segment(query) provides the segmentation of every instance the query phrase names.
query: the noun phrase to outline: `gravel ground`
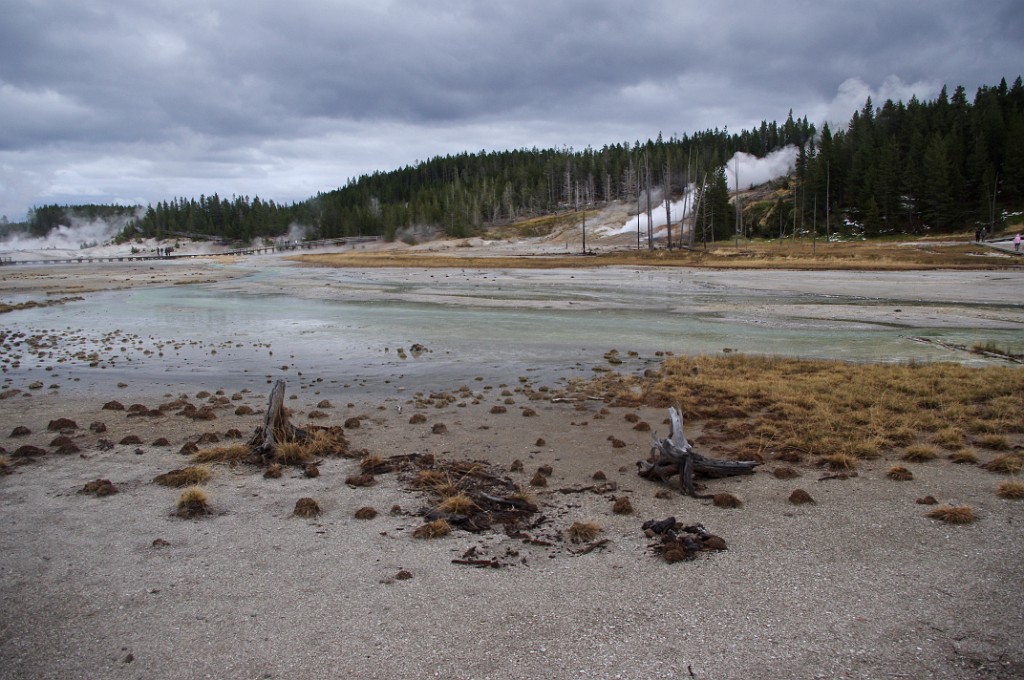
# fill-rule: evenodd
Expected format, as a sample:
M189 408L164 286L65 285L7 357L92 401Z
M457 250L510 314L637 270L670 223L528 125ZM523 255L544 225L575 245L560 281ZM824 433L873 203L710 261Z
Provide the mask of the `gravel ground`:
M14 441L47 445L46 422L61 415L83 424L104 420L111 440L135 433L145 444L99 449L97 433L75 433L81 454L42 456L0 479L0 669L0 678L157 677L315 678L346 675L362 678L497 678L820 677L1009 678L1024 675L1024 652L1020 643L1024 504L995 497L999 475L942 461L913 465L913 482L886 480L887 461L870 462L852 479L819 481L821 470L803 467L800 479L776 480L770 462L753 476L709 481L709 491L735 493L744 507L728 510L677 494L655 498L662 486L636 477L634 462L646 456L650 433L636 432L622 416L634 412L664 434L663 412L612 408L604 418L593 401L581 412L570 404L530 403L538 415L524 420L515 405L505 414L490 413L498 395L482 392L463 406L421 409L427 422L411 426L409 403L363 403L331 409L328 424L362 415L360 428L346 431L351 445L381 455L418 452L449 459L485 460L503 471L518 457L526 471L506 474L524 487L539 464L554 467L548 488L534 490L547 521L536 533L552 545L529 545L498 532L413 540L426 499L390 474L368 489L345 485L357 461L326 459L314 480L293 471L267 481L253 467L218 465L206 487L214 515L189 521L172 516L179 491L151 484L152 477L185 464L177 449L203 432L253 429L261 416L235 416L225 408L216 421L199 424L181 417L136 418L100 409L102 402L43 395L0 402L4 433L21 423L36 433ZM651 553L639 525L668 516L703 525L726 540L729 550L670 565ZM929 519L914 499L929 494L943 502L971 504L980 520L955 527ZM586 555L561 537L572 521L599 523L609 544ZM560 493L559 489L587 486L598 468L620 487L614 494ZM78 493L85 482L108 477L121 491L105 499ZM294 502L305 495L316 499L324 512L316 520L292 517ZM451 563L471 548L505 566L481 569ZM636 513L623 516L610 512L613 495L629 496ZM795 507L786 500L795 487L807 490L817 503ZM373 521L352 518L363 505L381 511ZM304 394L291 407L307 414L313 400ZM248 395L241 403L262 409L263 395ZM148 445L159 435L170 439L169 448ZM624 439L626 447L614 450L607 436ZM446 424L447 435L430 434L437 422Z

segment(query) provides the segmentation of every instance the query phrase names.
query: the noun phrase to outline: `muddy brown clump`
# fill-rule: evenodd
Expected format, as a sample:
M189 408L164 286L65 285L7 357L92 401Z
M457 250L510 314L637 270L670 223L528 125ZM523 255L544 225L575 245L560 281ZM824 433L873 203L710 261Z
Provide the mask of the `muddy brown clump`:
M102 407L103 410L107 410L122 411L126 410L124 405L118 401L114 400L105 403Z
M537 487L546 487L548 484L547 477L538 471L530 480L530 485Z
M502 414L507 413L507 407L500 405L494 405L490 410L490 414Z
M17 458L29 458L46 455L47 451L44 449L31 445L23 445L14 450L11 454L12 457Z
M242 405L237 407L234 412L236 416L242 416L254 414L254 410L250 406L246 405Z
M119 444L124 445L138 445L142 444L142 440L136 435L127 435L119 441Z
M18 437L27 436L32 434L31 430L27 427L19 425L13 428L9 436L13 438Z
M789 495L789 502L795 505L799 505L811 503L811 504L816 503L809 493L802 489L796 489Z
M47 428L48 431L55 432L61 432L67 430L77 430L78 426L75 421L67 418L59 418L54 420L49 421Z
M630 501L628 497L623 496L618 498L614 501L612 509L613 513L623 515L632 514L634 511Z
M510 472L521 472L525 469L522 461L516 458L510 465Z
M921 505L935 505L939 502L932 495L928 495L923 497L916 499L915 503Z
M772 474L778 479L785 480L796 478L802 475L794 468L787 466L782 466L775 469Z
M79 493L86 494L92 494L98 497L103 497L117 494L118 490L114 484L108 479L99 478L85 484Z
M890 479L897 481L909 481L913 479L913 473L904 466L894 465L887 471L886 476Z
M305 497L297 501L293 512L294 516L305 518L310 518L318 516L321 512L320 506L318 504L313 498Z
M97 434L105 433L107 431L107 427L104 422L99 421L95 421L89 424L89 430Z
M731 493L722 492L714 495L712 500L714 505L721 508L738 508L742 507L742 501Z
M320 473L319 467L314 463L309 463L304 466L303 471L305 477L310 478L314 478L319 477Z
M427 420L425 415L421 413L414 413L409 420L409 424L422 424Z
M367 487L372 485L376 482L374 476L370 474L361 474L359 475L351 475L346 478L345 483L350 486L355 487Z
M435 423L432 427L432 433L437 435L446 434L448 431L447 426L443 423Z
M355 512L354 517L361 520L368 520L376 518L379 512L373 507L366 506L360 508Z
M592 476L592 480L597 481L607 481L607 475L601 470L597 470Z
M191 455L196 453L199 451L199 447L193 442L188 442L179 449L179 453L183 455Z
M543 438L538 438L535 443L535 446L540 447L545 447L547 444L545 439Z

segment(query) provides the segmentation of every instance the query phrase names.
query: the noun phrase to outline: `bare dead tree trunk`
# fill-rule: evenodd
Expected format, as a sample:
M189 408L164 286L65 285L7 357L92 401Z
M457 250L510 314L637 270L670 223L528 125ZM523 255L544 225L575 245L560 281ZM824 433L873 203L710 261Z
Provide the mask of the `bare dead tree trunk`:
M309 436L308 432L290 423L284 404L285 384L284 380L277 380L269 396L268 406L262 426L258 428L247 443L252 449L251 456L266 459L274 455L278 444L287 442L303 440Z

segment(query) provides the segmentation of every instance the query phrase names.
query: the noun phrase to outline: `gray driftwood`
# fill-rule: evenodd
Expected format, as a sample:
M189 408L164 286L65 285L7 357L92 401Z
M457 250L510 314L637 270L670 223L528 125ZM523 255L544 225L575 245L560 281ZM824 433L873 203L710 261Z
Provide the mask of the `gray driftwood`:
M308 432L294 425L289 421L287 412L284 406L285 382L281 380L277 380L270 394L267 409L262 426L257 429L247 443L252 448L251 455L254 459L263 460L271 458L275 453L277 444L294 441L301 441L309 436Z
M669 410L671 429L668 438L662 439L654 438L650 459L637 462L639 477L666 482L674 475L679 475L680 490L693 497L703 497L696 493L693 481L694 473L707 477L720 477L754 473L754 468L760 463L753 461L728 461L710 458L698 454L685 436L683 429L682 414L676 409L670 406Z

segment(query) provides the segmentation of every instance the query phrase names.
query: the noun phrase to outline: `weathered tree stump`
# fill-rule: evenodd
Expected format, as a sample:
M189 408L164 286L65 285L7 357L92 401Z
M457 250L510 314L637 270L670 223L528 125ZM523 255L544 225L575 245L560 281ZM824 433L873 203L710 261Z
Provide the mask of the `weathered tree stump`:
M693 480L694 474L715 478L745 474L752 474L759 463L754 461L728 461L710 458L698 454L685 436L683 430L682 415L676 408L669 407L671 429L668 438L659 440L655 438L649 459L637 462L639 477L666 482L674 475L679 475L680 490L695 498L701 498L710 496L697 494Z
M273 458L280 443L303 441L310 436L308 432L292 424L289 420L284 404L285 384L284 380L277 380L269 396L268 408L262 426L257 429L247 443L252 450L250 455L257 461L263 462Z

